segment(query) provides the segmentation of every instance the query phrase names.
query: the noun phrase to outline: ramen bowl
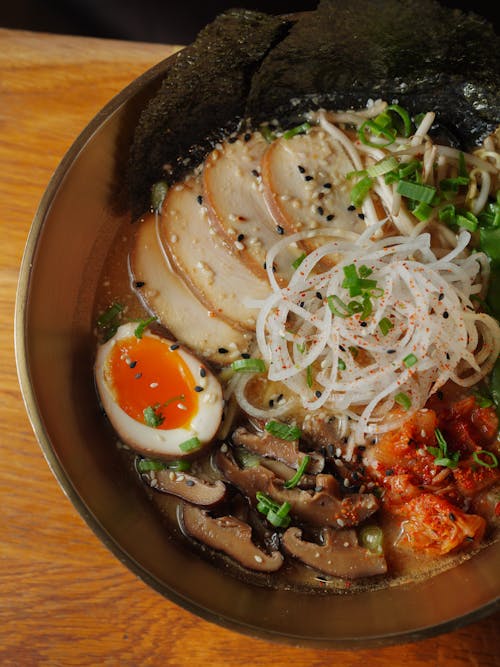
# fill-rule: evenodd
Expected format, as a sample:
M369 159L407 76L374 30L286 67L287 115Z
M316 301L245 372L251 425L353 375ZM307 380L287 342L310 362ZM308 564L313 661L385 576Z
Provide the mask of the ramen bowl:
M21 268L16 311L16 352L21 386L30 420L49 466L70 500L101 541L135 574L164 597L208 621L248 635L296 645L334 648L375 646L410 641L452 630L500 609L500 581L498 575L500 542L492 544L450 569L424 579L378 589L339 593L308 592L290 589L272 590L233 576L192 550L185 540L172 539L161 516L125 465L97 401L92 367L95 354L94 305L104 264L117 234L130 215L109 204L121 178L116 166L123 163L140 110L158 87L172 61L168 59L147 72L114 98L94 119L71 146L51 180L34 219Z

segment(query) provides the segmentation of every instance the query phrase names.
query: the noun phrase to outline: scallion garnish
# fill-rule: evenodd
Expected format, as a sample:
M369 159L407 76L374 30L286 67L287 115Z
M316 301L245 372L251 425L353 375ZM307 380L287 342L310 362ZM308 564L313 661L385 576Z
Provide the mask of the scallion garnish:
M292 266L295 270L296 269L299 267L306 257L307 256L305 252L299 256L292 262Z
M358 136L361 142L366 145L379 148L388 146L394 143L397 134L395 129L386 127L381 123L382 119L379 119L378 123L374 120L367 120L361 125L358 131ZM378 142L373 140L379 138Z
M121 315L124 309L123 305L117 302L114 302L97 318L97 328L102 339L105 342L114 336L120 323Z
M257 510L265 515L267 519L274 527L285 528L290 524L290 518L288 515L292 505L286 501L280 505L272 500L270 496L258 491L256 494L256 498L258 502L257 506Z
M138 324L134 331L134 335L138 338L141 339L143 335L145 330L151 323L156 321L158 319L155 317L150 317L150 318L143 320L138 320Z
M428 446L427 450L431 455L435 457L434 464L437 466L446 467L453 469L457 467L461 452L457 451L452 454L448 453L448 446L446 441L439 428L436 428L435 433L437 447L432 447Z
M417 363L418 359L413 353L408 354L403 360L404 365L408 368L412 367L413 366Z
M154 183L151 189L151 205L152 211L156 212L160 212L164 201L168 191L168 184L164 180Z
M190 461L180 460L166 462L144 458L137 461L137 470L140 472L159 471L167 469L175 471L184 472L190 469L191 465Z
M275 133L268 124L262 124L259 129L260 132L262 136L267 143L271 143L277 138Z
M383 551L383 531L379 526L371 525L363 527L360 531L360 540L363 547L376 554L381 554Z
M311 128L311 124L309 122L305 122L301 124L286 131L282 135L284 139L288 140L299 134L303 134L308 132Z
M394 324L386 316L379 321L378 325L380 329L383 336L386 336L390 330L394 328Z
M297 426L276 421L270 421L265 424L265 430L273 436L283 440L291 441L298 440L301 436L301 430Z
M231 370L238 372L265 372L266 368L265 362L261 359L255 358L250 358L246 359L237 359L231 363Z
M313 384L312 365L308 365L306 369L306 383L309 388L311 388Z
M187 453L194 450L198 449L200 447L201 443L198 437L195 436L179 444L179 448L182 452Z
M384 113L389 114L392 112L396 114L401 120L403 124L401 134L406 138L410 137L412 130L412 123L410 117L408 113L404 108L399 105L395 104L390 104L386 109Z
M394 400L397 404L401 406L405 411L409 410L412 404L411 399L406 393L402 392L395 394Z
M146 425L152 428L157 428L164 422L164 417L161 413L157 412L158 406L148 406L143 410L144 420Z
M404 180L400 180L396 187L397 192L403 196L407 197L409 199L428 204L431 204L436 194L436 189L435 187Z
M491 407L493 405L493 401L490 397L482 395L480 392L474 391L473 394L475 398L478 407L483 408Z
M342 358L340 358L339 357L337 366L340 371L346 370L346 365Z
M300 481L309 463L310 459L310 455L305 455L302 460L296 472L293 477L284 483L284 488L289 489L294 488Z
M361 206L373 184L373 180L370 176L365 176L354 186L351 192L350 196L350 200L353 205L357 208Z
M431 205L424 202L419 202L419 204L413 209L412 213L418 220L423 221L428 220L431 216L434 210L434 209Z
M366 170L366 175L373 178L387 173L394 170L398 165L398 161L394 156L390 156L379 161L373 165L370 165Z
M488 468L494 468L498 467L498 460L496 456L493 452L486 450L475 450L472 455L473 460L479 465ZM489 461L484 459L485 456Z

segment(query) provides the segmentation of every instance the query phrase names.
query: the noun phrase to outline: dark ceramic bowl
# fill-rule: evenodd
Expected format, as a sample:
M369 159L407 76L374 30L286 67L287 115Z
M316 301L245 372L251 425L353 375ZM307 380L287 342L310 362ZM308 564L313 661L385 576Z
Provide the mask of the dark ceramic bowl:
M498 572L500 541L462 564L426 580L408 585L369 592L340 595L307 594L284 590L272 591L234 579L169 536L159 515L138 486L130 484L97 403L92 374L94 347L92 309L102 267L111 243L123 219L109 208L109 194L116 185L115 164L126 146L140 106L150 96L169 64L165 60L135 81L108 104L86 128L66 154L49 185L36 214L25 251L19 284L16 317L16 354L22 390L33 427L51 469L71 501L93 531L125 565L166 598L205 619L249 635L304 646L335 647L364 647L409 641L451 630L487 615L498 608L500 585Z

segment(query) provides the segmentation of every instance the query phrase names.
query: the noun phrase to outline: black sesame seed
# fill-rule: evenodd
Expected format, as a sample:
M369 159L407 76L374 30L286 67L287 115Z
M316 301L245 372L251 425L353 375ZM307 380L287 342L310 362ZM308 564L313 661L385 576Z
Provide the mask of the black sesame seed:
M394 470L392 469L388 469L385 471L385 475L387 476L391 476L394 475Z
M258 177L259 177L260 174L259 173L257 169L252 169L251 173L252 173L253 176Z
M200 367L200 375L202 378L206 377L207 373L205 368L204 367Z
M238 235L237 240L237 241L241 242L243 241L245 237L243 233L242 233Z
M317 291L319 292L316 292L316 297L320 300L324 299L323 298L321 292Z
M440 390L436 392L437 397L439 400L443 400L444 396L443 392Z
M264 270L268 269L267 268L267 263L265 262L264 261L263 266Z
M195 484L194 480L189 479L187 480L186 481L186 485L190 487L194 486Z
M359 213L358 216L359 219L363 220L365 219L365 215L363 213Z
M438 297L438 300L441 301L444 299L444 293L440 293Z
M229 143L231 144L236 142L237 138L236 136L230 136L228 140Z
M456 516L451 512L450 511L449 516L450 520L454 522L456 521Z
M203 202L203 197L202 195L198 195L197 197L197 201L200 206Z
M299 304L300 307L303 308L305 304L304 300L303 302L302 300Z
M313 176L309 175L306 175L304 178L305 181L311 181L313 180Z
M351 204L350 207L349 205L347 210L349 211L353 211L357 208L355 206Z
M180 347L179 344L175 344L177 343L173 344L172 344L169 349L172 351L173 351L177 350Z
M268 403L270 408L272 408L274 405L274 400L272 399L270 399Z
M448 319L449 315L448 311L444 311L442 316L443 316L444 319Z
M323 187L327 189L331 189L332 185L330 182L326 182L328 183L323 184Z
M446 359L449 360L450 360L450 355L447 351L446 355Z
M318 214L321 216L325 215L324 214L324 210L322 206L318 206L317 209Z
M316 393L315 394L316 398L320 398L322 394L322 392L318 390L314 392Z
M135 368L136 364L137 366L137 360L136 362L135 360L130 362L129 366L131 369Z
M242 353L241 356L244 359L249 359L251 355L248 353Z
M135 379L140 379L142 377L142 373L139 373L135 374Z
M305 169L302 165L297 165L297 167L300 173L304 174L306 170Z
M280 393L277 398L277 400L276 398L277 402L280 402L283 398L284 397L282 393Z
M334 214L329 214L326 216L326 220L329 221L330 221L334 219Z
M245 133L244 137L243 137L245 142L251 141L250 140L251 138L251 134L249 133Z
M338 346L341 351L344 352L346 351L345 347L343 345L339 344L339 346Z
M197 384L194 388L194 391L198 393L202 392L204 389L204 388L198 385Z
M137 288L142 288L145 284L145 282L143 281L135 281L134 286Z
M365 321L361 321L360 324L360 326L365 327L367 326L367 322Z
M228 351L227 349L223 347L219 347L218 350L218 351L220 354L224 354L228 353Z
M285 234L284 233L284 230L282 226L278 225L277 224L276 229L277 233L281 235Z
M393 354L396 353L396 350L394 349L390 349L385 353L389 354Z

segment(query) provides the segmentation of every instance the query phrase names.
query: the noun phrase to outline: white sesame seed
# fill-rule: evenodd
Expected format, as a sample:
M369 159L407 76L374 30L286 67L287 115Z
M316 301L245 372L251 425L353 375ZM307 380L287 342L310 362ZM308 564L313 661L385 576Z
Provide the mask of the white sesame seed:
M228 447L224 442L221 446L220 450L222 453L226 453L228 451Z
M241 242L240 241L236 241L234 245L237 250L241 250L240 251L245 249L245 245Z
M176 477L176 473L172 471L169 474L169 478L171 481L175 481Z
M177 482L180 482L184 480L185 478L185 476L183 475L178 475L176 479Z
M172 234L170 237L170 239L172 243L176 243L178 239L177 235L176 234Z
M337 519L337 523L340 527L344 527L345 523L342 519L338 518L340 519Z
M153 382L149 384L150 388L157 388L159 385L159 383L157 382Z
M258 555L254 555L254 558L257 563L261 563L263 562L263 558L262 557Z

